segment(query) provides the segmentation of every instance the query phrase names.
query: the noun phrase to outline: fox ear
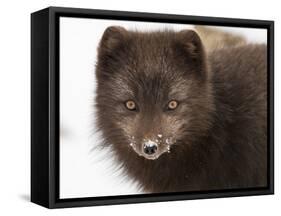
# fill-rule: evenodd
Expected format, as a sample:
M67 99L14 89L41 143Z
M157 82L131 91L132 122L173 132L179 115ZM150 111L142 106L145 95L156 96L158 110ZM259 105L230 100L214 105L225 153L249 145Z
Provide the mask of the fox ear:
M180 44L182 48L190 58L195 59L199 59L203 57L204 57L204 50L203 45L199 36L195 31L191 30L183 30L178 33L178 41Z
M207 63L206 56L203 44L199 36L195 31L191 30L183 30L179 32L178 31L176 38L177 43L176 41L176 46L178 51L179 57L183 60L184 64L188 65L189 68L193 69L194 72L201 77L205 77L207 72Z
M100 44L100 48L105 50L110 51L118 47L124 40L127 34L127 30L125 28L118 26L110 26L104 31Z

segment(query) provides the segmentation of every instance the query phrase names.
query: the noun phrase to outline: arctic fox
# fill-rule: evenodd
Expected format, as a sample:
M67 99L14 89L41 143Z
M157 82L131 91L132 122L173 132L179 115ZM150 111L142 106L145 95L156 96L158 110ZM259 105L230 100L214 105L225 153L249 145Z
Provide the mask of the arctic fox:
M170 192L208 190L259 187L267 185L267 54L267 45L252 45L245 42L243 38L231 38L231 34L216 32L212 35L220 35L222 39L228 37L226 44L213 48L210 41L206 42L207 52L205 51L204 42L206 29L174 31L170 30L145 32L131 31L119 26L111 26L106 29L103 35L98 48L98 58L96 67L97 87L96 105L97 109L97 124L104 137L104 146L111 146L119 163L123 166L128 176L139 183L146 192Z

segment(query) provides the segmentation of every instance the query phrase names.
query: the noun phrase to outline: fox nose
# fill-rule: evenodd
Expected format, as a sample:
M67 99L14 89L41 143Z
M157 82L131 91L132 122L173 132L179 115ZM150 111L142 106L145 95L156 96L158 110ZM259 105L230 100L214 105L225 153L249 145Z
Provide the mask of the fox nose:
M157 151L157 144L153 142L146 142L144 145L143 149L144 153L148 155L152 155L156 153Z

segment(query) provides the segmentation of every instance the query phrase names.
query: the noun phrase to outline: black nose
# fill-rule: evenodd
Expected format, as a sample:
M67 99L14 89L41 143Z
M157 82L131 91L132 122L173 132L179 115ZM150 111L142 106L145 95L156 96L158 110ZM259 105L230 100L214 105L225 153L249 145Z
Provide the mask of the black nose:
M144 153L148 155L152 155L156 153L157 149L157 145L155 144L147 143L149 144L144 144Z

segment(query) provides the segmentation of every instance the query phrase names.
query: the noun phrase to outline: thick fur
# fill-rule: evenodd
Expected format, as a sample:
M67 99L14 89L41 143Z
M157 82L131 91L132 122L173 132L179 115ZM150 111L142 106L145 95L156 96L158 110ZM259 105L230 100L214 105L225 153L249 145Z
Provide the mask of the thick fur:
M198 35L190 30L178 32L168 31L143 33L139 32L128 31L121 27L109 27L105 32L98 48L98 59L96 69L98 87L96 100L97 112L97 125L104 138L104 146L111 146L117 158L117 162L125 168L127 175L139 183L146 192L168 192L258 187L267 185L267 139L266 100L267 96L266 87L266 64L267 54L265 45L249 45L217 49L206 56L203 45ZM130 146L130 138L134 136L139 144L144 137L152 137L159 133L163 134L163 139L171 137L175 140L169 153L165 153L155 160L149 160L138 155ZM167 102L172 99L179 100L179 106L174 111L167 111L165 107ZM138 110L134 111L127 110L123 104L128 100L134 100L138 105Z

